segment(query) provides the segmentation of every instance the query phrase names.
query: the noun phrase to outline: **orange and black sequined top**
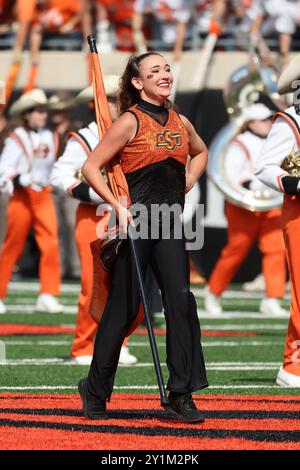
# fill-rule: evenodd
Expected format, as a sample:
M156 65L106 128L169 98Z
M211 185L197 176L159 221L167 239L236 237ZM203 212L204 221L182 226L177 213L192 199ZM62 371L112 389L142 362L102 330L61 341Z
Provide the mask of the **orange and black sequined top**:
M137 133L133 140L123 148L120 154L122 168L124 173L130 173L148 165L171 158L176 160L185 166L188 153L188 135L184 125L178 114L172 109L168 110L169 116L165 125L161 124L147 113L148 108L153 112L153 108L163 108L143 101L143 106L142 110L138 105L131 107L128 111L135 115L138 123L138 128Z
M179 116L174 110L154 105L143 100L138 104L127 110L136 116L138 126L136 135L130 143L126 145L119 155L122 168L128 183L132 203L141 203L148 207L152 204L166 204L171 205L179 203L183 209L185 192L185 166L189 150L187 130ZM164 123L161 119L161 111L165 116Z

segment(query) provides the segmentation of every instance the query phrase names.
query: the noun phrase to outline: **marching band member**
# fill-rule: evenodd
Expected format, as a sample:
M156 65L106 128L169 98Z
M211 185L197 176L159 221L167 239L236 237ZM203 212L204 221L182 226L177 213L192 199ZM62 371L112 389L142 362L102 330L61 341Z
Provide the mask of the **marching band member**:
M81 269L74 234L74 230L78 200L71 198L65 193L60 193L54 192L53 197L56 206L58 218L60 248L62 272L63 277L69 279L79 279ZM71 111L74 104L74 97L68 92L61 91L49 97L48 106L50 113L49 124L52 130L57 132L59 139L58 156L63 154L69 135L71 131L78 131L83 125L82 121L73 120L71 116Z
M103 201L87 183L80 178L80 170L86 160L99 141L97 125L94 120L88 126L81 129L77 132L72 132L68 141L63 155L58 159L54 166L51 177L51 185L61 193L66 194L80 201L76 214L75 231L76 242L81 264L81 291L79 295L77 320L75 336L71 349L71 357L74 362L81 365L89 365L92 359L93 351L93 345L98 325L88 312L92 293L93 262L89 244L97 238L96 231L99 218L96 214L96 209ZM115 102L115 96L118 85L118 77L112 75L105 77L105 87L109 100L110 110L114 120L117 116L117 110ZM130 354L128 349L124 343L120 354L119 363L130 365L137 362L136 357ZM80 92L74 103L81 104L93 101L93 89L90 87Z
M226 215L228 222L228 243L223 249L220 257L211 273L205 298L205 307L207 311L213 314L221 313L220 297L238 270L256 240L263 255L262 267L266 283L266 296L260 303L260 313L279 315L288 314L280 307L280 300L284 295L286 274L285 269L285 253L280 221L281 209L273 209L265 212L251 211L240 207L230 202L226 202ZM234 185L241 185L250 190L263 190L263 186L253 174L255 163L260 154L261 149L271 126L271 111L262 104L252 104L242 114L243 125L241 130L232 141L227 152L225 163L226 175Z
M51 196L49 184L49 176L56 158L58 141L57 135L46 128L47 114L47 97L41 89L35 89L30 92L21 96L12 106L10 112L10 116L19 116L24 123L13 131L9 133L6 139L0 162L0 191L6 193L11 196L7 212L7 228L4 242L0 254L0 312L4 314L6 310L3 300L6 295L8 284L15 264L22 254L30 227L34 227L35 237L41 254L39 272L41 287L41 293L38 298L36 308L41 311L56 313L63 311L63 307L54 296L60 293L60 270L56 212Z
M278 373L276 383L282 386L300 387L300 300L299 296L300 286L299 240L300 236L300 175L298 162L299 158L300 136L299 95L300 63L300 54L289 64L279 79L278 84L278 92L282 94L294 92L294 105L290 107L284 112L277 113L270 132L263 148L261 156L255 168L255 175L266 185L276 190L284 193L284 201L282 213L282 223L291 287L291 295L290 318L286 341L283 364ZM293 88L293 81L298 81Z

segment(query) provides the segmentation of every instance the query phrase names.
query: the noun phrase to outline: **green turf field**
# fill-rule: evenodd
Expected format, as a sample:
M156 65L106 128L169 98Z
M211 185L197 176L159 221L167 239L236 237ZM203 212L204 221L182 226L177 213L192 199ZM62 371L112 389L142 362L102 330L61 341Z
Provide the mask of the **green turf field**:
M282 388L275 385L275 378L282 359L288 318L264 316L258 313L260 294L245 294L235 285L227 292L223 302L225 313L217 317L210 316L203 311L203 291L199 288L195 292L203 334L203 344L210 387L201 393L218 394L281 394L292 395L300 393L298 388ZM0 372L0 393L8 392L59 393L75 393L78 380L86 375L88 368L68 363L72 334L49 334L41 335L25 334L11 335L4 331L7 324L22 325L51 325L74 326L76 321L76 307L79 284L64 283L61 299L66 308L66 313L57 315L34 312L34 306L38 290L37 283L14 282L11 286L6 302L10 312L0 316L0 340L5 343L6 361L2 357ZM133 334L129 341L130 351L139 358L137 366L119 367L115 384L116 391L136 393L158 393L147 335ZM157 335L157 342L165 376L167 372L164 362L165 358L165 336ZM155 327L161 329L166 326L162 315L155 318ZM283 305L288 309L289 299L285 298Z

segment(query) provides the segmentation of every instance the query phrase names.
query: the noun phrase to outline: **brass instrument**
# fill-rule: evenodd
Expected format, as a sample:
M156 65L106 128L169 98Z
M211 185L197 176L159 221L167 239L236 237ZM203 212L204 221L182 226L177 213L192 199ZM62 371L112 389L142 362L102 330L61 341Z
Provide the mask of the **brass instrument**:
M300 177L300 155L299 151L295 151L288 155L284 160L281 166L281 168L292 176Z
M83 174L82 173L81 169L79 170L75 173L75 177L81 181L82 182L88 183L87 182Z
M225 88L224 99L230 120L228 124L221 129L214 138L209 149L210 156L208 166L208 175L220 191L224 194L225 198L234 204L252 211L267 211L282 205L283 198L281 193L272 190L268 188L258 191L253 191L232 183L226 174L226 165L225 165L227 150L238 130L242 126L241 117L242 110L257 101L259 93L267 94L271 99L276 100L279 96L276 91L276 85L278 77L278 73L274 67L264 67L260 65L258 56L255 56L255 60L251 63L240 67L232 73ZM300 154L299 156L299 170L300 168ZM290 167L293 164L289 162Z
M87 181L82 173L81 169L77 171L76 172L74 176L82 182L88 183L87 182ZM101 172L105 180L106 183L108 181L107 176L104 168Z

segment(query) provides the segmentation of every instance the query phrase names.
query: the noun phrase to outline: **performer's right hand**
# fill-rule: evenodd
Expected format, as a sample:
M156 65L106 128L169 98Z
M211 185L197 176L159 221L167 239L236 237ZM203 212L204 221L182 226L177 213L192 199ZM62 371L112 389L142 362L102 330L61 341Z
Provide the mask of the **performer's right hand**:
M125 207L120 204L119 204L117 208L116 209L116 214L118 218L119 222L119 228L121 232L126 233L128 232L128 224L134 224L133 217L129 210Z
M24 173L19 176L19 183L22 187L26 188L30 186L33 182L31 173Z

